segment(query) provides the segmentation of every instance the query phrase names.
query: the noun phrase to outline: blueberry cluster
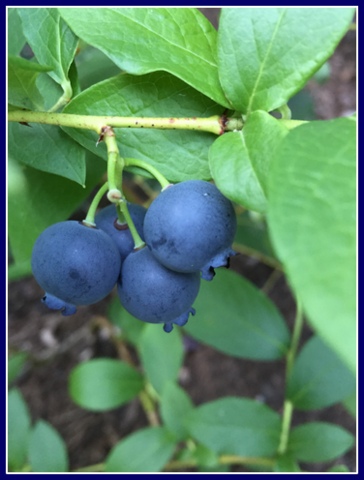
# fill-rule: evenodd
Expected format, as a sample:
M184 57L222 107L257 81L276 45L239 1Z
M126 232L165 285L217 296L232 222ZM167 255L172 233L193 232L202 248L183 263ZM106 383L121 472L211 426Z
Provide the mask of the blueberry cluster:
M195 311L192 306L198 294L201 278L212 281L215 267L228 266L229 258L234 253L231 247L236 230L236 218L232 203L211 183L199 180L190 180L166 187L152 203L148 210L137 205L128 204L130 214L137 231L146 244L144 248L134 249L134 242L127 224L119 224L115 204L101 210L95 217L95 228L76 221L64 221L47 228L36 241L32 255L32 269L36 279L45 292L43 302L51 309L61 310L63 315L72 315L76 310L76 306L96 303L108 295L116 284L120 301L127 311L144 322L163 324L165 332L170 332L175 324L182 326Z

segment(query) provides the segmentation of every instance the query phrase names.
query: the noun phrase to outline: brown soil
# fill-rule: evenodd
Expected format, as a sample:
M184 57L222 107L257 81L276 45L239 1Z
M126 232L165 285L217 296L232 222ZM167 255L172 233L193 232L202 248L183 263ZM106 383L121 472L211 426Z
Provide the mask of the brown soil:
M126 435L148 424L142 409L137 401L107 413L91 413L76 406L69 397L67 391L68 376L73 367L83 360L103 356L115 357L117 353L113 343L107 336L104 329L95 327L106 314L109 298L94 306L81 308L73 317L62 317L59 313L46 310L39 301L43 293L32 277L10 283L8 290L8 337L9 351L27 351L32 359L26 370L16 382L28 403L33 420L42 418L50 422L60 433L67 443L72 469L101 462L114 444ZM185 362L180 377L180 383L188 392L195 403L199 404L228 395L244 396L259 399L278 411L282 409L284 390L284 363L280 361L274 362L256 362L229 357L207 346L199 345L194 349L186 352ZM348 32L330 61L331 69L330 79L321 86L312 80L307 87L314 100L317 118L326 119L348 114L356 110L356 32ZM355 421L340 404L327 409L294 415L294 424L309 420L323 420L338 424L355 434ZM249 257L242 255L232 260L232 268L242 274L260 288L272 277L273 269ZM278 277L271 286L269 295L291 326L295 312L295 304L283 277ZM344 463L352 472L356 470L355 448L334 463ZM308 471L325 471L329 464L319 465L304 465ZM306 327L304 339L311 334Z

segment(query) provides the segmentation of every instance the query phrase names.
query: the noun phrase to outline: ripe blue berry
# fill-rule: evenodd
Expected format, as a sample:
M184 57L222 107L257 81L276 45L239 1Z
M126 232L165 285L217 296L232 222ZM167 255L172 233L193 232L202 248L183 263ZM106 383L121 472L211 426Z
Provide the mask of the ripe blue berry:
M55 224L45 229L35 242L32 254L32 270L35 278L40 286L46 291L43 301L50 309L62 310L62 315L70 315L76 312L76 306L96 303L108 295L116 284L121 268L121 262L120 255L116 246L112 240L106 233L99 229L86 226L77 221L63 221Z
M95 222L96 226L108 234L116 244L120 253L122 262L134 248L134 242L131 233L127 224L119 224L115 205L109 205L98 212L95 218ZM143 226L146 209L139 205L128 203L128 210L138 233L143 241L144 239Z
M165 332L171 332L174 323L181 326L187 323L190 313L194 315L195 311L192 305L198 294L200 283L200 273L180 273L167 269L156 260L147 247L131 253L125 260L122 267L121 279L118 284L118 292L120 300L125 309L139 320L150 323L163 323Z
M208 182L199 180L190 180L168 187L153 201L147 212L144 222L144 233L146 243L157 260L166 267L179 272L193 272L201 270L203 279L212 280L214 273L214 268L228 265L229 257L235 253L231 247L236 231L236 217L232 203L220 193L216 186Z

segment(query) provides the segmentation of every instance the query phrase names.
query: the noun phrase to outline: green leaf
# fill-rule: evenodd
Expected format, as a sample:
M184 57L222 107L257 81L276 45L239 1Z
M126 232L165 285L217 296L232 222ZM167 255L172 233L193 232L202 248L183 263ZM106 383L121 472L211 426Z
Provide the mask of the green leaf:
M143 331L146 326L146 323L138 320L123 308L118 297L110 302L108 313L108 317L112 324L120 329L122 338L126 338L131 344L135 346L138 345Z
M8 37L7 39L8 55L19 55L24 46L26 42L22 29L21 21L18 12L18 8L8 7L7 10L7 27Z
M160 472L173 454L176 445L174 440L166 429L162 427L148 427L140 430L130 435L118 443L114 447L106 459L106 471L109 472Z
M356 390L353 394L346 398L343 402L343 404L347 411L355 418L356 416L356 412L357 408L356 404L357 404L356 394Z
M71 397L76 404L85 409L95 411L103 411L113 409L122 405L128 402L138 395L143 387L143 378L136 370L127 364L117 360L104 358L91 360L80 364L73 369L69 378L69 390Z
M31 434L29 446L29 461L33 472L64 472L68 471L68 457L65 443L57 431L52 425L45 421L39 420L34 427Z
M9 56L8 59L8 103L14 106L26 109L30 109L43 110L43 97L37 84L37 77L44 72L49 71L50 67L46 66L17 57Z
M31 269L31 262L29 257L28 260L22 261L17 263L13 263L8 266L8 280L9 282L17 280L28 276L31 275L32 270Z
M297 427L292 430L290 435L288 447L288 453L293 456L296 460L304 462L324 462L332 460L338 457L351 449L354 443L354 439L352 435L344 429L336 425L322 422L311 422Z
M112 60L99 50L93 47L86 45L78 54L75 59L80 83L83 91L92 85L114 76L120 73L120 69L112 62Z
M219 455L200 443L195 444L193 449L186 447L178 451L176 455L176 460L186 465L196 466L199 472L209 471L214 472L223 472L229 471L229 465L223 465L219 463Z
M274 466L274 472L299 472L301 471L298 464L288 455L280 455L277 459Z
M165 386L168 381L176 381L183 362L184 351L181 336L178 330L174 329L171 333L167 334L164 331L161 324L147 324L141 335L139 346L139 354L143 369L148 379L158 393L162 392Z
M196 309L196 317L190 320L184 329L192 336L204 343L212 346L218 350L233 356L258 360L273 360L282 357L287 351L289 340L289 332L281 316L272 302L261 292L243 277L229 270L219 269L212 283L202 282L199 294L194 305Z
M205 404L197 408L187 417L186 424L191 435L197 440L218 454L228 454L251 457L274 455L278 447L280 432L280 416L268 407L250 399L244 398L225 397Z
M62 97L63 93L62 87L54 80L48 75L39 75L36 80L36 84L39 90L42 94L43 100L43 106L42 110L47 111L52 110Z
M341 359L318 337L312 337L305 345L299 354L296 360L288 382L287 391L288 398L293 404L296 409L304 410L317 409L330 406L343 400L351 394L355 389L356 382L355 377L348 367L342 363Z
M106 115L152 117L207 117L222 113L221 107L216 104L171 75L162 72L139 77L123 74L107 80L91 87L79 95L64 109L64 113L92 115ZM208 161L208 150L215 138L214 134L199 132L180 131L130 128L130 129L116 129L119 148L123 157L135 158L147 161L155 167L171 181L180 181L190 179L211 179ZM65 129L72 137L95 154L106 159L106 148L102 144L96 147L98 135L94 132L77 129Z
M24 465L26 461L31 421L27 405L26 404L20 391L16 389L12 389L8 395L8 466L10 471L19 471Z
M275 267L279 264L278 260L275 257L275 253L273 250L269 236L265 217L255 212L243 210L245 211L237 213L237 231L234 240L233 247L236 251L260 258L267 263Z
M352 8L223 8L220 18L218 36L218 62L219 76L224 92L236 109L246 114L259 109L271 111L287 103L288 99L301 89L307 81L324 63L331 55L347 30L355 12Z
M89 44L99 49L112 59L119 68L133 75L139 75L162 70L170 73L223 106L228 107L229 103L224 95L219 81L215 55L217 34L213 27L200 11L194 8L61 8L60 13L77 35Z
M94 157L88 161L86 189L69 180L21 165L10 156L8 162L8 233L12 255L16 264L25 267L25 273L30 265L29 261L34 243L42 231L50 225L67 219L84 200L99 181L103 172L102 165Z
M167 382L163 388L160 400L160 411L163 422L167 429L174 434L177 440L185 440L189 436L184 424L185 417L194 409L193 404L190 398L184 390L174 382Z
M348 118L340 118L334 120L308 123L298 127L291 131L283 141L272 164L269 187L269 201L268 220L272 241L278 256L283 263L292 288L303 304L304 310L313 328L340 356L352 370L355 370L356 356L356 121Z
M328 472L348 473L350 472L347 466L345 465L335 465L329 469Z
M18 161L33 168L46 172L62 176L83 185L85 184L85 176L86 172L85 163L85 152L78 143L71 138L62 130L55 126L37 124L33 124L29 127L16 123L11 123L8 128L9 148L9 155Z
M52 65L52 71L48 73L55 81L61 85L64 92L69 100L72 96L72 89L68 74L72 62L75 56L78 40L76 36L60 16L57 8L19 8L18 12L22 22L24 34L38 61L43 64Z
M228 133L218 138L213 144L209 152L209 158L211 173L216 184L223 194L233 201L249 209L262 213L266 210L267 181L271 159L288 130L277 120L265 112L258 111L250 115L242 131Z
M18 352L9 356L8 363L8 385L10 384L20 375L24 368L26 362L28 358L28 354L25 352Z

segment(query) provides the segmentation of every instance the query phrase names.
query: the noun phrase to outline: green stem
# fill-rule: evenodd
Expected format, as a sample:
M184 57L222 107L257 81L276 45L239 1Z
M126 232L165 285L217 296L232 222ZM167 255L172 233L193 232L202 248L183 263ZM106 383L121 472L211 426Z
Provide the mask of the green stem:
M282 266L279 262L279 261L255 249L239 243L234 243L233 245L233 249L238 252L245 255L258 259L261 262L276 269L281 271L283 270Z
M154 167L146 162L145 162L141 160L131 158L127 158L126 160L125 158L125 166L128 167L134 166L145 170L149 172L160 184L162 188L163 189L169 186L170 182Z
M144 246L145 244L139 235L129 212L127 204L122 192L122 175L125 164L124 160L120 155L118 146L114 131L112 127L108 126L102 128L101 137L106 144L108 156L107 165L108 187L108 197L109 201L117 205L117 210L119 223L122 224L127 223L131 234L133 238L136 249Z
M289 351L287 352L286 361L286 384L288 381L292 371L299 344L301 334L303 326L303 315L301 302L297 299L297 309L291 343ZM294 408L292 403L289 399L285 399L282 418L282 424L280 442L278 449L278 454L284 454L287 449L289 437L291 422Z
M67 80L61 84L64 93L63 94L56 103L49 111L49 112L53 113L65 106L71 99L73 93L70 81L68 80Z
M301 334L303 326L303 319L302 304L298 299L297 304L297 309L292 336L291 345L289 350L287 354L287 364L286 368L287 380L292 370L294 363L299 344Z
M148 393L146 389L145 389L140 392L139 397L141 404L151 426L159 426L160 422L158 416L154 402Z
M284 405L282 420L282 426L281 430L280 443L278 449L278 454L283 454L286 452L288 444L290 430L291 422L293 411L293 405L290 400L285 400Z
M288 106L288 104L285 104L278 108L278 110L281 114L281 118L284 120L291 120L292 114L290 109Z
M120 155L119 150L114 131L111 127L104 127L102 133L102 137L106 145L107 149L108 158L107 163L107 175L108 179L109 193L112 192L111 199L109 194L108 196L110 201L117 203L118 201L122 199L121 187L122 183L122 173L124 166L124 160Z
M121 212L128 226L134 242L134 247L135 249L139 249L145 246L144 242L141 238L133 222L129 212L128 206L126 201L120 201L118 204L118 208ZM120 218L119 216L119 220L120 222Z
M105 126L109 126L115 128L141 128L202 131L220 135L226 131L231 131L241 129L243 124L241 119L226 119L217 115L206 118L196 117L130 117L108 116L82 115L48 112L15 110L8 112L8 122L39 123L67 127L93 130L100 134Z
M261 457L242 457L231 455L221 455L218 460L219 465L251 465L272 467L276 461L274 459ZM163 471L169 471L180 470L183 468L193 468L198 466L198 462L192 458L188 460L173 460L166 464ZM97 472L104 471L105 467L105 463L100 463L91 465L74 470L74 472Z
M223 465L246 465L267 466L272 467L275 462L273 459L261 457L243 457L232 455L221 455L218 460L218 464ZM173 460L166 464L163 471L169 471L180 470L183 468L193 468L198 466L198 462L194 459L190 459L186 460Z
M84 224L91 226L95 226L95 222L94 221L96 212L99 204L102 198L106 193L108 189L108 182L105 182L100 188L94 197L91 203L87 213L86 217L83 221Z
M103 463L97 463L99 464L95 464L84 467L79 468L75 470L72 471L74 472L100 472L104 471L105 467L105 464Z
M224 455L220 457L219 458L219 463L223 465L236 464L240 464L267 466L273 466L275 462L274 460L270 458L258 457L242 457L231 455Z

